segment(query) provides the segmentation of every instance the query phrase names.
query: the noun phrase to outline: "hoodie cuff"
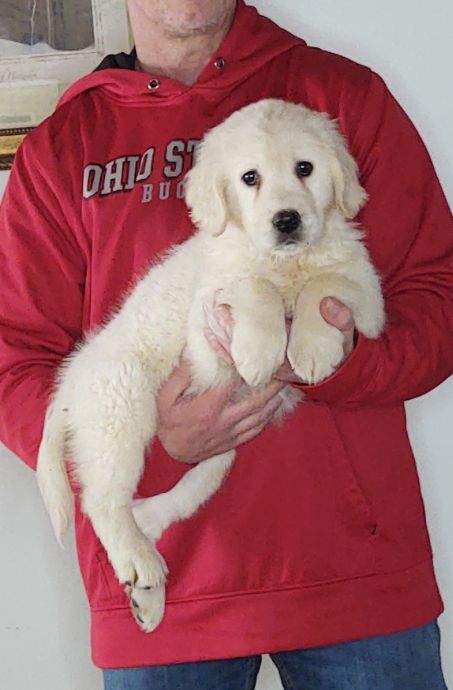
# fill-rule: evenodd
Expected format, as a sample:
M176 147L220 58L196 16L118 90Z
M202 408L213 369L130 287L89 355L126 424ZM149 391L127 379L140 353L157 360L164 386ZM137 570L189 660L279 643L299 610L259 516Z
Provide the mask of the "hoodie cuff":
M322 402L334 405L351 402L358 397L360 397L359 392L363 385L363 372L369 370L370 358L370 341L359 333L358 335L354 349L350 354L332 375L320 382L314 385L304 384L293 384L304 393L307 398L315 402Z

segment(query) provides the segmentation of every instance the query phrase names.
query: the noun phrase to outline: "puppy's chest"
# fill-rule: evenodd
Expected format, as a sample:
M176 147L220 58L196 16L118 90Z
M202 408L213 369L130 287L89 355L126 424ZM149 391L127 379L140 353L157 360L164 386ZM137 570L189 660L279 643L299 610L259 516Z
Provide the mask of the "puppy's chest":
M281 296L284 304L287 318L292 318L294 311L296 301L299 295L313 276L313 271L307 266L293 265L295 266L278 266L271 269L266 277L275 287Z

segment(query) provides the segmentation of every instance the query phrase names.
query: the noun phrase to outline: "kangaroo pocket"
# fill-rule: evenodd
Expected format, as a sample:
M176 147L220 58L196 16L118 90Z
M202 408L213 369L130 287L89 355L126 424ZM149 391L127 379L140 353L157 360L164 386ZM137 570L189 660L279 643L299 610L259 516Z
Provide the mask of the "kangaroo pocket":
M311 576L315 582L327 579L329 571L331 579L346 578L373 574L376 570L374 543L379 534L379 524L355 470L332 411L328 406L319 405L318 413L323 420L320 440L319 457L325 453L325 465L323 476L317 477L329 491L319 493L325 503L325 521L320 517L320 529L319 540L325 539L328 550L322 547L323 559L318 561L314 558L314 567Z
M304 403L279 426L271 426L256 439L239 450L235 464L218 493L190 519L170 527L157 545L170 569L167 593L169 601L235 595L246 592L310 586L373 574L376 570L375 557L375 541L379 533L379 525L350 460L332 411L323 404ZM128 605L123 590L116 579L104 551L96 538L88 520L78 514L77 527L82 572L92 608L105 608ZM152 495L171 488L188 468L169 459L158 444L154 444L140 488L140 496Z
M331 411L325 405L305 403L279 427L271 426L256 439L239 450L236 462L220 491L190 520L172 526L158 544L170 568L168 595L171 600L286 587L298 587L368 575L375 573L374 544L378 530L377 522L350 461Z

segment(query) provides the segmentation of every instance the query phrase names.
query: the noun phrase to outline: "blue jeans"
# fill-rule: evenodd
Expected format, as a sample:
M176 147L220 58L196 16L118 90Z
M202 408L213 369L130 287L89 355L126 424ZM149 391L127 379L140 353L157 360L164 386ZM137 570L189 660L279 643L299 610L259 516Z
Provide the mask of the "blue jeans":
M277 667L285 690L447 690L440 663L439 634L437 622L426 626L394 634L341 644L297 651L275 653L270 656ZM260 655L242 658L148 667L108 670L104 671L105 690L253 690L261 663Z

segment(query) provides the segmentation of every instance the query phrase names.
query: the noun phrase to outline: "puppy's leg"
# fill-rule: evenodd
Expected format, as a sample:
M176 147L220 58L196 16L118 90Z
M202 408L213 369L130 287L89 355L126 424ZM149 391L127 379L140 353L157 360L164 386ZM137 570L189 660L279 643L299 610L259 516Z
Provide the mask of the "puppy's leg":
M225 302L232 306L233 330L231 348L231 354L238 372L247 384L254 387L265 384L270 380L273 374L284 361L287 341L283 300L274 286L266 280L249 278L240 280L234 285L225 290Z
M134 501L133 512L135 520L144 534L154 541L158 540L167 527L177 521L185 520L193 515L220 487L235 458L235 451L230 451L203 461L186 473L173 488L166 492L149 498Z
M343 334L324 320L320 312L320 304L323 298L333 295L351 309L356 326L360 330L364 329L368 337L377 337L382 329L384 321L383 303L377 278L371 287L366 282L362 284L340 274L326 273L310 281L299 295L296 303L288 348L288 358L294 371L304 381L311 384L319 382L332 374L344 358L343 341Z
M136 522L140 528L153 542L159 539L165 529L173 523L190 517L218 490L235 458L235 452L231 451L206 460L187 472L177 484L169 491L149 498L134 501L133 514ZM148 630L154 629L162 618L164 612L165 598L165 586L163 582L158 588L148 590L135 586L130 588L129 593L134 613L139 615L141 619L148 622Z
M132 515L132 498L137 486L143 467L144 449L154 433L156 416L154 394L149 381L149 372L134 358L107 364L104 359L102 373L92 374L91 385L82 387L86 397L71 412L73 434L71 440L75 471L81 487L82 508L90 519L95 531L106 550L110 561L120 582L139 589L157 588L163 585L167 571L164 561L153 545L139 529ZM159 614L145 620L136 606L134 613L144 630L152 629L160 622Z
M360 291L353 303L352 308L353 319L357 330L368 338L373 339L379 337L384 328L385 322L385 305L378 277L374 270L370 265L360 281Z
M154 629L160 622L164 614L165 591L164 585L167 572L166 564L152 542L148 540L138 527L132 515L132 496L135 490L143 461L143 448L119 444L116 449L119 455L107 458L97 454L95 458L96 481L102 482L102 492L95 488L88 488L83 493L82 508L90 519L97 535L106 549L110 561L120 582L127 585L126 591L130 598L133 614L143 630L148 632ZM107 467L111 460L120 460L120 455L126 459L130 476L116 469L113 476ZM152 606L148 605L148 595L152 593ZM100 469L100 464L104 465L104 471Z

